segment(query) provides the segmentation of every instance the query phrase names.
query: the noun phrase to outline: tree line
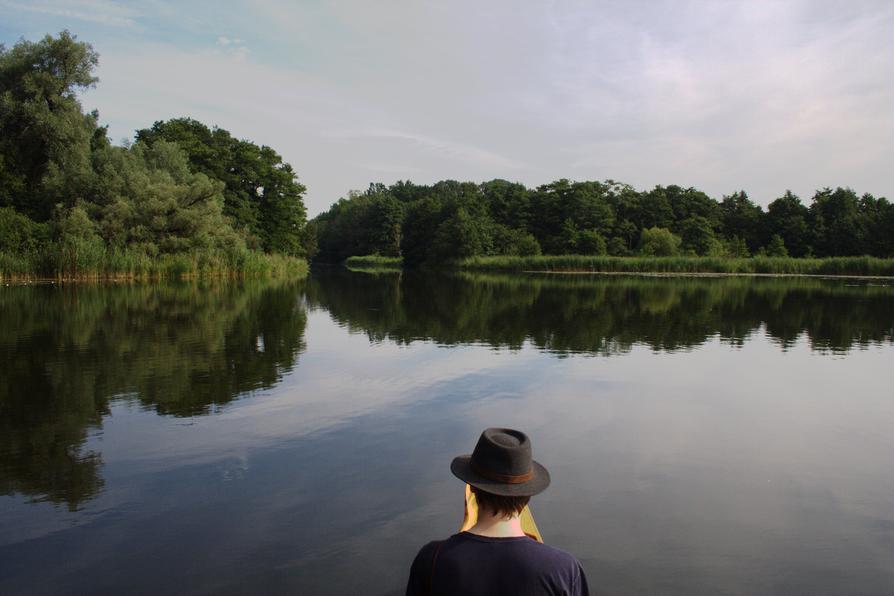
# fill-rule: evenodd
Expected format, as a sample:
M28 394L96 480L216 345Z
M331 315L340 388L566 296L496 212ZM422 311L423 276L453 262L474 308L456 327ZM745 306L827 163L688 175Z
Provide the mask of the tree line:
M228 131L187 118L160 121L136 133L135 142L113 146L96 110L85 114L78 95L96 84L97 52L64 30L58 37L47 36L38 42L20 41L9 50L0 44L0 269L29 268L49 272L108 263L110 254L139 254L150 258L181 254L217 255L228 263L238 263L248 252L304 256L306 212L302 197L305 190L292 168L275 150L233 137Z
M355 255L402 256L405 265L448 262L479 255L528 255L551 254L675 256L684 255L746 257L755 255L809 257L864 255L894 257L894 205L884 198L858 194L849 188L821 189L814 194L809 207L788 190L765 209L752 201L744 191L735 192L717 201L698 189L669 185L642 191L612 180L575 182L563 179L533 188L500 179L479 184L447 180L426 186L402 180L388 187L379 183L339 201L309 223L316 245L312 249L319 261L338 262Z

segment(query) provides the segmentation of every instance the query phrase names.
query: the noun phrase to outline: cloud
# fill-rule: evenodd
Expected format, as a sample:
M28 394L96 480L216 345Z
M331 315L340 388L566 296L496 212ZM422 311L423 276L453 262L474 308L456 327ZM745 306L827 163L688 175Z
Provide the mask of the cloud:
M483 148L467 144L432 137L420 134L397 130L379 129L372 129L354 132L344 132L331 134L333 138L349 141L361 139L366 139L376 141L396 141L410 145L412 150L435 153L440 157L503 169L519 169L523 167L519 162Z
M501 176L533 185L560 178L622 180L640 188L672 183L698 187L715 196L743 188L764 205L788 188L805 197L824 185L848 185L862 192L894 196L887 157L894 149L894 3L797 0L773 2L681 0L615 1L556 0L519 9L513 1L432 3L398 0L381 3L294 3L278 0L235 3L228 11L213 11L210 3L110 4L98 1L15 3L19 10L79 11L96 19L108 14L112 24L139 23L138 34L126 37L97 29L101 84L84 97L88 107L98 107L116 139L161 118L188 114L277 149L308 185L308 211L315 214L351 190L407 177L423 184L446 178L481 181Z
M0 2L0 6L8 10L28 12L49 16L90 22L113 27L134 27L139 13L132 9L126 8L117 3L109 2L105 0L68 0L64 2L54 1L38 1L25 3L17 2Z
M224 47L234 45L238 46L243 44L243 40L238 38L232 38L225 36L219 36L217 39L217 44Z

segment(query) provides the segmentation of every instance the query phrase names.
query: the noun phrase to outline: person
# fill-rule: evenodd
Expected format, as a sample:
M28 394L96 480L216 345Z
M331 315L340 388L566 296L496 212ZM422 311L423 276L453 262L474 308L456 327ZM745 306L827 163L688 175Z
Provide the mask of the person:
M560 549L538 542L523 532L519 516L532 497L546 489L550 483L550 476L546 468L532 458L531 440L524 432L505 428L488 428L482 433L472 454L459 456L452 461L451 472L471 486L479 505L478 519L474 526L445 540L430 542L422 547L412 563L406 592L407 596L463 595L467 596L488 595L534 596L551 595L586 596L590 593L582 566L574 556Z

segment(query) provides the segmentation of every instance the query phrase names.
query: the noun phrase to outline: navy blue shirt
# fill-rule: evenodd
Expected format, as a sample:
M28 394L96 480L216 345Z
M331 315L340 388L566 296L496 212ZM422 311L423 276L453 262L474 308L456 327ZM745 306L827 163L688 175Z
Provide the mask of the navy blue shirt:
M583 569L575 557L564 551L538 542L528 537L491 538L463 532L442 541L430 542L419 551L412 565L406 595L411 596L433 595L506 596L588 596L589 592Z

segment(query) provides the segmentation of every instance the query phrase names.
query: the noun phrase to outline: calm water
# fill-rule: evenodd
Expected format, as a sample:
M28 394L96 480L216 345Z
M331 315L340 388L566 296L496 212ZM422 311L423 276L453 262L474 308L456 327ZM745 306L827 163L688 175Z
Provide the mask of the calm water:
M894 286L874 282L765 279L662 279L607 277L376 275L324 269L302 283L133 286L1 287L0 296L0 593L196 593L401 594L410 562L421 543L455 532L462 516L462 486L448 471L452 455L468 452L485 426L522 427L532 436L536 456L553 474L553 486L531 504L546 540L579 556L597 593L774 594L894 594Z

